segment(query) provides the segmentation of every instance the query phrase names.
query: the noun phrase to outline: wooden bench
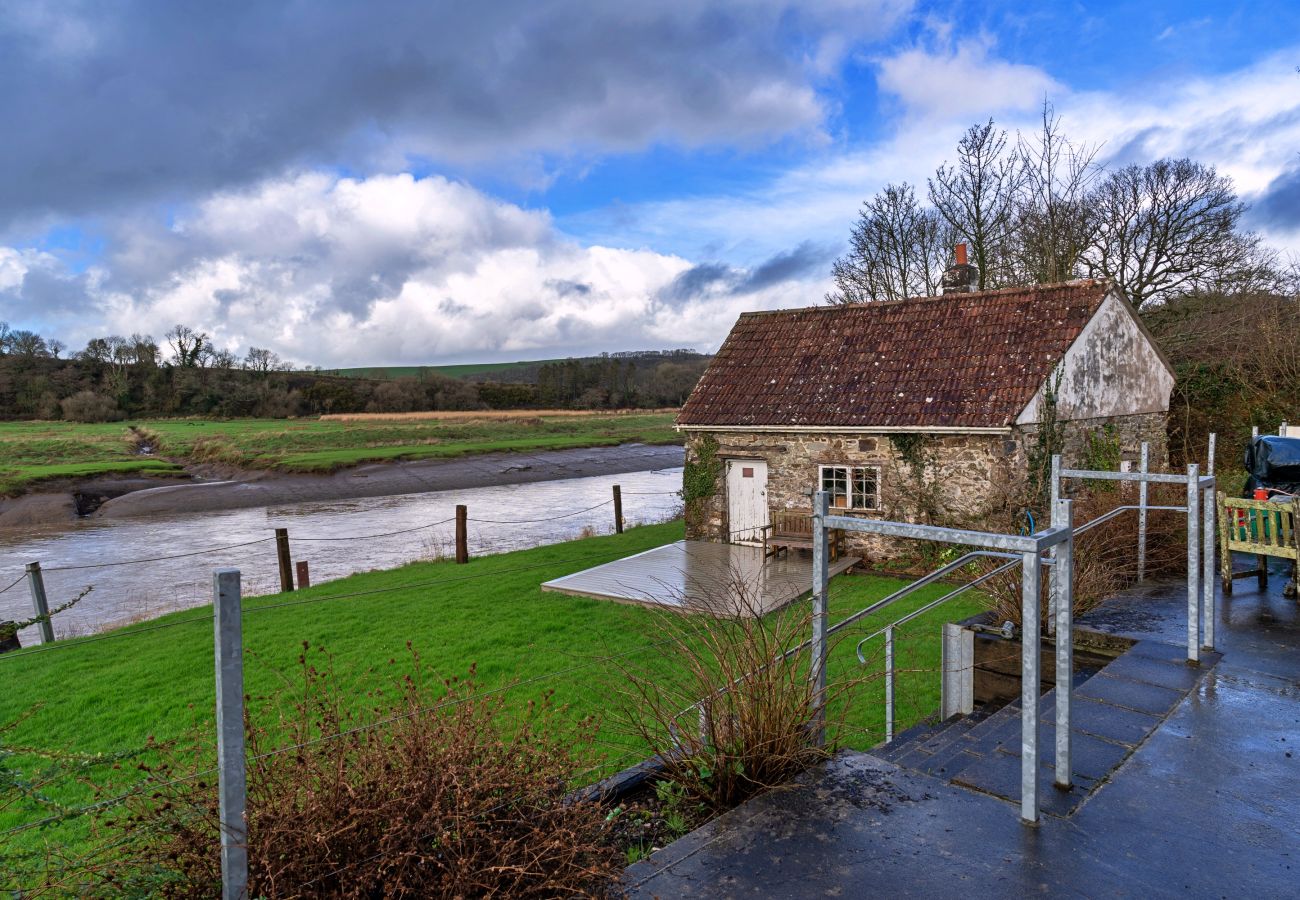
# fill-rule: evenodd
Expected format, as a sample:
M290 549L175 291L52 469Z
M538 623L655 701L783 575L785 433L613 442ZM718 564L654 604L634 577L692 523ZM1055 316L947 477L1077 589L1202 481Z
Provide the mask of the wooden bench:
M1224 594L1231 594L1233 579L1255 576L1261 589L1266 588L1268 580L1267 561L1269 557L1289 559L1294 563L1300 560L1300 499L1284 502L1227 497L1221 490L1217 495L1217 509L1220 538L1220 570ZM1254 554L1258 560L1256 568L1233 572L1232 551ZM1293 567L1293 577L1284 590L1284 596L1296 597L1296 580Z
M769 525L763 527L763 547L764 557L775 556L790 549L813 549L813 518L811 513L794 510L771 510L769 514ZM843 529L828 529L828 541L831 562L837 559L843 554Z

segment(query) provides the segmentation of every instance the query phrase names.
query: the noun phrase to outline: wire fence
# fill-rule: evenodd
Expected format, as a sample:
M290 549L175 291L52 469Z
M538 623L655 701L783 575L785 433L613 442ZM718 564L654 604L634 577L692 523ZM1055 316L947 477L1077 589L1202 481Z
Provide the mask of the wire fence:
M540 509L536 515L510 516L472 508L462 522L445 514L399 528L345 528L354 515L368 524L381 519L387 511L385 503L371 513L365 505L337 516L309 517L308 526L289 535L300 554L289 565L305 564L310 583L317 584L364 570L393 567L420 560L439 560L510 551L575 538L621 530L622 523L663 522L679 514L680 500L675 484L660 490L626 491L630 506L617 503L617 516L610 512L615 499L558 508L552 498L543 503L528 502L538 489L554 499L569 486L562 482L541 482L494 495L521 501L510 509ZM41 577L54 605L88 591L79 602L52 620L58 638L89 636L107 628L124 627L208 602L208 580L191 576L189 562L239 563L246 595L274 594L292 589L294 582L285 580L286 563L272 535L213 543L169 553L146 553L117 559L92 544L91 533L70 537L81 556L102 557L85 561L43 560ZM0 588L0 621L26 621L32 615L24 610L26 571ZM625 477L632 485L650 487L664 476L637 472ZM586 478L575 480L576 499L590 494L601 479ZM321 518L345 533L322 532L309 526ZM115 523L111 534L137 527L137 523L129 520ZM144 538L129 543L156 543L152 529L141 526ZM35 630L30 627L19 634L24 645L36 640ZM35 543L33 557L47 544L57 553L63 542ZM487 501L495 509L502 503Z

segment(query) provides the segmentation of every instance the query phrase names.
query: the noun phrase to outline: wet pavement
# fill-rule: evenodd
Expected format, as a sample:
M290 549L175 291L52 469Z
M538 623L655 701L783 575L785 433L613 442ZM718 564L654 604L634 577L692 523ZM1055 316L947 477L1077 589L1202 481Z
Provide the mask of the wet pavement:
M1140 640L1133 650L1089 681L1091 693L1122 710L1111 715L1136 721L1130 738L1110 742L1137 742L1117 761L1109 759L1084 800L1031 826L1021 825L1014 802L864 753L845 753L792 786L768 792L629 869L626 882L633 896L685 897L1062 896L1097 897L1300 897L1300 614L1296 601L1280 596L1285 578L1275 577L1266 593L1240 582L1233 597L1218 597L1217 648L1223 656L1207 655L1199 668L1171 664L1186 635L1186 593L1182 583L1153 586L1113 599L1081 620L1081 626ZM1044 780L1040 794L1055 791Z

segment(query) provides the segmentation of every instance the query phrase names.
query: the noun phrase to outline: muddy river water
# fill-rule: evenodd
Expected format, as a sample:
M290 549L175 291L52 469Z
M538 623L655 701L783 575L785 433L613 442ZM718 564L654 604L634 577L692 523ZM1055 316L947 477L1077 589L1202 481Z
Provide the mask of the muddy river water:
M27 562L40 561L51 608L89 587L94 588L81 602L53 619L57 638L83 634L210 602L212 569L231 566L241 569L245 595L272 593L279 589L273 528L288 528L293 559L308 561L313 585L365 570L390 568L415 560L453 556L455 505L467 505L470 554L525 548L613 530L612 485L621 485L626 524L661 522L680 512L681 467L667 469L496 486L115 519L88 519L55 528L0 531L0 589L20 581L0 595L0 621L30 618L33 604L23 571ZM19 633L24 647L40 642L35 627Z

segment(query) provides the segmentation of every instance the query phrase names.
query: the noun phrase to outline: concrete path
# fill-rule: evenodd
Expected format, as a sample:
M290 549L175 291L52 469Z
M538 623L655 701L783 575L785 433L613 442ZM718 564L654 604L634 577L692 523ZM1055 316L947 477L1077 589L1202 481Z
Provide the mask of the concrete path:
M1223 654L1145 740L1066 817L1045 815L1038 827L1021 826L1013 803L860 753L845 753L790 787L763 795L629 869L625 884L634 897L1023 897L1300 897L1300 605L1280 595L1284 578L1275 575L1267 594L1239 581L1234 597L1219 597L1218 648ZM1178 645L1186 638L1185 587L1175 583L1117 597L1085 618L1084 626L1150 642Z

